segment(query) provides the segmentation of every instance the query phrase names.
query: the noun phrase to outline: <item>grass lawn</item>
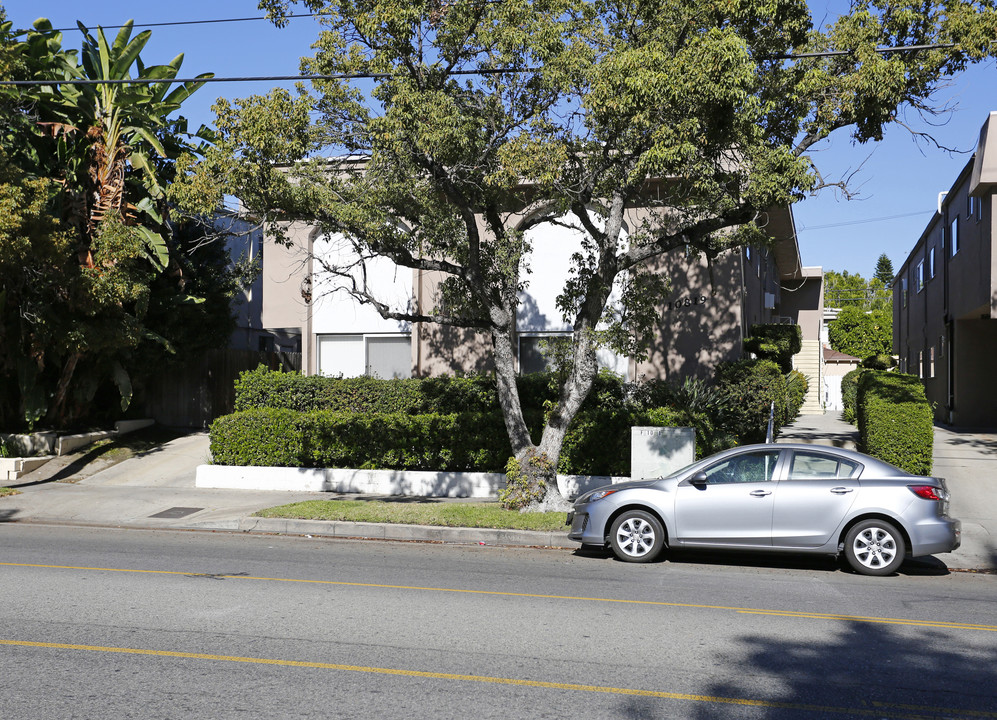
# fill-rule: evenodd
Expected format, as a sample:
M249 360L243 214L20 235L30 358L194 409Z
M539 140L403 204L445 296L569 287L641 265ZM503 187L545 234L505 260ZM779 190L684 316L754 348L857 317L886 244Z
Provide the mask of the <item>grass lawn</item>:
M13 488L4 487L0 487L0 497L2 497L19 494L21 492Z
M438 526L553 531L565 529L565 512L523 513L503 509L497 502L446 502L435 500L368 501L364 500L319 500L295 503L262 510L255 514L260 517L427 525Z

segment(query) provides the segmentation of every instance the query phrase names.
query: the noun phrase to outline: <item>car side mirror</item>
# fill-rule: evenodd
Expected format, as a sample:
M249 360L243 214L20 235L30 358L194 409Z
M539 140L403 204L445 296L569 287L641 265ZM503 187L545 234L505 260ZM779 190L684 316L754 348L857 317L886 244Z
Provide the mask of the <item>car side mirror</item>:
M706 485L708 482L708 478L705 472L700 471L694 475L689 479L689 483L693 485L698 487Z

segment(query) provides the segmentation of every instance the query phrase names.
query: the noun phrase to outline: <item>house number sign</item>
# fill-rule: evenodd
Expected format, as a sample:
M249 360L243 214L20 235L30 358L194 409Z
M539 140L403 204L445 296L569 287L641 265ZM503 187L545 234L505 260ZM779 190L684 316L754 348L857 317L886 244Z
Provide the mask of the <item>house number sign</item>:
M669 301L666 305L667 309L680 309L689 308L700 305L705 305L707 301L707 296L703 295L699 295L697 296L687 296L673 301Z

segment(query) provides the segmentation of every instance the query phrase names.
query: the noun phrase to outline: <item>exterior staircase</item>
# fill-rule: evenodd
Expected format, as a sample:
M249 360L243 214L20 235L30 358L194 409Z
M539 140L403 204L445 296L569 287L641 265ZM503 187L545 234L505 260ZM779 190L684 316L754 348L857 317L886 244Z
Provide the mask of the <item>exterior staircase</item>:
M808 391L799 414L803 415L824 415L823 405L824 387L823 358L822 346L820 340L803 340L801 351L793 357L794 369L800 372L808 379Z

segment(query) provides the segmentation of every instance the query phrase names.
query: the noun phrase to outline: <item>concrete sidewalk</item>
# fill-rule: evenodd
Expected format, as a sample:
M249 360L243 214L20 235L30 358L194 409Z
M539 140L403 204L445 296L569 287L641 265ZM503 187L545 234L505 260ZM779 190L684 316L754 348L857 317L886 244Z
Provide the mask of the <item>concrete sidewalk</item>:
M476 544L576 548L564 532L540 532L256 518L251 516L258 510L292 502L339 497L324 493L203 489L194 487L195 467L209 461L207 434L182 436L150 451L116 464L83 461L86 452L54 460L13 484L22 494L0 499L0 521L155 529L206 530ZM963 545L955 552L938 556L950 569L997 570L997 433L964 433L936 427L935 438L935 474L946 478L953 496L951 513L963 521ZM853 447L858 432L836 413L819 416L802 416L780 434L779 441ZM440 498L440 502L460 502L464 500Z
M308 492L227 490L195 488L195 468L210 461L208 435L202 433L179 437L152 451L110 466L96 461L79 468L84 452L53 460L10 485L22 494L0 499L0 522L21 522L152 529L206 530L476 544L560 547L578 547L567 539L567 528L562 532L543 532L261 518L251 517L259 510L288 503L347 496ZM465 500L438 498L442 502L461 502Z
M962 546L953 553L941 554L938 558L954 569L997 570L997 432L959 431L936 425L934 429L934 462L932 475L945 479L951 494L950 514L962 521ZM841 419L840 411L817 415L800 416L795 422L784 427L777 442L799 442L855 449L858 441L858 429Z

